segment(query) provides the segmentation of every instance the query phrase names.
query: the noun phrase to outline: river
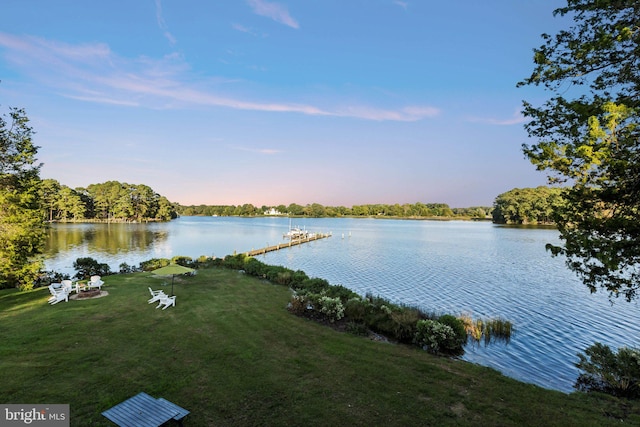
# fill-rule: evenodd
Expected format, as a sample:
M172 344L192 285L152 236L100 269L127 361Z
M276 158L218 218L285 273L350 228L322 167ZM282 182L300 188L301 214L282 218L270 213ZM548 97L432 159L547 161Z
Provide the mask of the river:
M336 285L343 285L361 294L368 293L381 296L393 302L419 307L427 311L457 314L468 313L475 317L501 317L514 322L516 332L509 344L467 346L463 359L494 368L511 377L547 388L570 392L579 372L575 366L578 352L597 341L615 347L625 346L640 347L640 312L637 304L618 300L612 306L604 293L591 294L565 266L562 259L552 257L545 249L545 243L558 243L558 231L546 228L522 228L499 226L486 222L388 220L378 219L301 219L293 224L314 232L332 233L332 237L260 256L262 262L305 271L310 277L321 277ZM72 264L76 258L88 256L109 264L114 272L122 262L134 266L147 259L183 255L195 258L202 255L221 257L279 243L290 225L287 218L183 217L168 223L133 224L54 224L50 230L46 251L46 268L73 274Z

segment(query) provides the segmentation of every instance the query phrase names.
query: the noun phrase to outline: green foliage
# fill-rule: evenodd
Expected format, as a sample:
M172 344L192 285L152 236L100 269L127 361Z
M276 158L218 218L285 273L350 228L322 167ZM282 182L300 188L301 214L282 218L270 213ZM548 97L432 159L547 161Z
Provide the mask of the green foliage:
M291 281L289 285L291 288L296 289L300 288L302 283L307 280L309 279L309 278L305 272L300 270L296 270L298 271L292 272Z
M110 268L108 264L104 263L100 263L96 260L90 257L82 257L75 260L72 267L76 270L75 278L82 279L87 279L94 275L102 276L106 276L111 274Z
M353 322L358 323L364 323L366 319L367 313L369 312L370 306L369 302L365 299L363 299L358 296L346 300L345 307L345 316Z
M428 351L435 354L441 353L445 354L454 355L461 354L463 350L457 335L451 326L447 325L435 320L425 319L417 322L416 328L417 330L414 337L414 343Z
M49 221L74 221L89 220L112 221L145 221L152 220L167 221L177 217L176 208L165 197L156 193L149 187L145 185L135 185L113 181L97 184L92 184L85 188L72 189L52 179L43 180L40 191L43 202L43 217Z
M289 303L287 307L290 312L301 317L307 310L309 303L308 297L304 295L293 294Z
M449 326L454 331L457 344L461 347L465 345L467 341L467 332L464 325L463 321L458 318L454 316L449 314L441 315L437 320L438 322Z
M567 6L555 10L555 14L572 16L574 24L571 28L560 31L554 36L543 34L544 44L534 51L535 66L531 76L518 85L542 85L551 92L550 98L540 107L525 102L523 114L528 118L525 128L535 144L523 146L524 153L538 169L547 171L550 182L568 183L563 193L564 203L554 212L553 219L564 241L562 245L549 248L554 255L565 255L568 268L575 272L592 292L605 289L611 298L622 296L629 301L635 298L640 287L640 224L637 220L640 209L640 194L638 187L640 172L640 69L637 60L640 49L640 17L637 0L606 1L586 0L567 0Z
M368 216L402 218L451 218L458 217L485 218L490 215L491 207L451 208L446 204L438 203L418 203L412 204L399 204L389 205L385 204L363 205L355 205L350 208L342 206L324 206L318 203L314 203L303 206L293 203L287 207L283 205L275 206L263 206L259 209L249 203L241 206L229 205L203 205L177 206L177 211L180 215L191 216L199 215L206 216L250 216L263 215L272 208L276 210L283 215L311 217L338 217L349 216L364 217Z
M393 311L390 316L392 337L399 342L407 344L411 344L417 331L417 325L422 316L419 310L406 308L404 308L398 311Z
M170 264L170 260L165 258L154 258L140 263L140 269L143 271L150 271L166 266Z
M332 322L342 319L344 316L344 307L339 297L334 298L327 296L321 296L317 301L319 307L319 311L327 316L328 319Z
M600 343L596 343L586 349L584 354L578 354L579 362L575 365L583 372L579 376L574 386L578 390L589 392L596 391L629 398L640 398L640 349L634 349L626 347L620 348L615 354L610 347Z
M307 293L318 294L322 294L327 292L331 286L327 280L319 278L309 278L300 283L299 288L293 288Z
M492 213L494 223L503 224L549 224L553 222L552 220L554 212L562 202L561 193L561 189L542 186L535 188L525 188L521 189L517 188L501 194L496 197Z
M245 259L250 259L243 254L238 254L236 255L229 255L225 256L222 265L226 268L237 270L244 270L245 266Z
M171 263L173 263L186 267L190 267L190 268L195 266L195 264L192 258L187 256L175 256L171 258Z
M250 257L245 260L243 268L247 274L258 277L262 277L265 275L266 265L253 257Z
M67 280L71 277L67 274L54 271L41 271L38 276L36 282L34 283L34 287L39 287L48 286L52 283L59 283L63 280ZM28 290L27 288L23 290Z
M326 295L332 297L338 298L342 301L345 302L352 298L358 297L358 294L342 285L331 285L325 291Z
M41 213L42 200L40 190L41 181L39 175L40 165L36 164L36 155L39 147L34 145L32 139L33 131L24 110L12 108L9 114L9 122L5 121L5 115L0 116L0 288L19 287L24 290L33 288L43 263L36 257L43 251L45 239L43 217Z
M290 270L284 267L280 266L268 266L265 270L265 274L267 279L272 282L281 285L288 286L291 282L292 274Z
M286 286L290 285L292 278L292 273L289 271L279 271L273 279L272 281L278 284Z
M129 265L125 262L124 262L119 265L119 274L127 274L132 273L138 271L138 270L135 266L131 266Z

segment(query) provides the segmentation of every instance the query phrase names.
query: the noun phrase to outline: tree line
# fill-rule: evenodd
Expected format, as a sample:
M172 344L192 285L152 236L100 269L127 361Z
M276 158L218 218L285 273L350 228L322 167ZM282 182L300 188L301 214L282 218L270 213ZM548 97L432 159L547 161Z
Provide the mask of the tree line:
M47 221L84 221L88 220L101 221L167 221L177 217L176 207L165 197L160 195L144 184L131 184L114 181L96 184L92 184L85 188L80 187L73 189L53 179L43 179L40 185L40 192L43 218Z
M288 205L266 206L257 207L251 204L236 205L195 205L185 206L179 205L177 209L178 214L188 216L251 216L274 215L317 217L343 217L347 216L366 217L427 218L465 218L486 219L491 217L492 207L450 208L448 204L436 203L417 203L412 204L377 204L355 205L351 207L339 206L324 206L318 203L308 204L304 206L293 203Z
M554 224L554 215L562 204L562 189L557 187L552 187L540 186L535 188L515 188L499 195L495 198L492 214L493 222L499 224L544 224L549 225Z

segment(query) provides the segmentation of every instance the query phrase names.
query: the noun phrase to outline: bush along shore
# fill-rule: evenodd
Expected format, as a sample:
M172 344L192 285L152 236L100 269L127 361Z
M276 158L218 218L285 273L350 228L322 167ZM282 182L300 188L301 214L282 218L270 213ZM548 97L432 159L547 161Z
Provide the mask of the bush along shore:
M248 274L280 285L287 286L292 290L292 296L288 306L289 311L299 316L312 319L337 329L361 335L369 335L398 343L416 345L434 354L457 356L464 354L464 346L470 341L477 343L510 342L514 327L510 321L498 318L490 319L473 319L467 315L457 316L439 313L427 313L417 308L392 303L383 298L369 294L362 296L341 285L332 285L325 279L308 277L303 271L294 271L281 266L266 265L255 258L240 254L229 255L222 259L214 260L215 265L242 271Z

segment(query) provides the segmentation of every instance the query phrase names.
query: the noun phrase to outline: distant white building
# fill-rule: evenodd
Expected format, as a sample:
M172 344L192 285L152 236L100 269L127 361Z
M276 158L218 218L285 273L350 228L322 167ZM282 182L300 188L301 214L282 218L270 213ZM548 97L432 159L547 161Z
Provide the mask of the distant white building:
M270 209L264 212L264 215L271 216L276 216L281 215L283 214L274 208L270 208Z

